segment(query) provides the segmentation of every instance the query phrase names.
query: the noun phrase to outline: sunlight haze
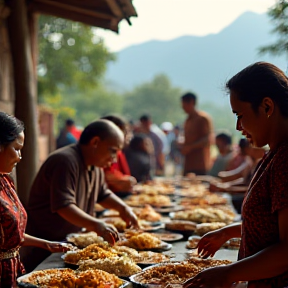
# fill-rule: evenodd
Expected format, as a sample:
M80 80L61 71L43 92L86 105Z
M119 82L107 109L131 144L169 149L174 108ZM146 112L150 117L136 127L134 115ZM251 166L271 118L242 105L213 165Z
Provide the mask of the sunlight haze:
M275 4L275 0L134 0L133 4L139 16L130 18L132 25L131 27L124 19L119 26L119 34L107 30L99 29L97 34L103 38L109 50L115 52L125 48L131 45L139 44L151 40L169 40L186 35L202 36L213 33L217 33L230 24L238 17L245 12L250 11L258 13L265 13Z

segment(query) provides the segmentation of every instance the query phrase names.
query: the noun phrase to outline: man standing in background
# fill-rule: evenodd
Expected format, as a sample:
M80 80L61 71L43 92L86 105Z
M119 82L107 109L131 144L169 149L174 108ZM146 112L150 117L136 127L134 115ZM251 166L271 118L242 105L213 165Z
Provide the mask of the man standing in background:
M153 152L153 159L151 159L152 174L156 175L156 176L164 174L163 173L164 169L165 159L163 151L164 144L159 136L155 133L155 129L152 128L152 120L150 115L146 114L145 114L140 117L140 125L134 132L135 134L139 133L143 133L145 134L151 139L153 146L154 151ZM161 130L162 129L158 128L161 132L165 135Z
M181 152L184 156L184 170L183 174L185 175L188 173L194 173L197 175L205 175L210 168L211 164L210 153L210 147L212 142L213 134L212 132L213 130L212 120L208 114L204 112L196 110L196 106L197 96L189 91L181 97L183 111L188 115L184 124L184 143L180 143L180 148Z

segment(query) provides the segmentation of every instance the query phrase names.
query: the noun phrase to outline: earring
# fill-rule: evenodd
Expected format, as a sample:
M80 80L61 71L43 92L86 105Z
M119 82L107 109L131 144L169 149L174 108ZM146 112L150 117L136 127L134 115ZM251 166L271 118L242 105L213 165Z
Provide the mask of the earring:
M267 114L267 119L269 119L271 115Z

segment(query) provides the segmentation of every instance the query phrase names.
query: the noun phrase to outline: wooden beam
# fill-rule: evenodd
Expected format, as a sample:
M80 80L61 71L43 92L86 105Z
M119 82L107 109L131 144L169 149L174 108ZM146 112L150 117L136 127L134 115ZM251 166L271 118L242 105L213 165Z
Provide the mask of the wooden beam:
M54 7L54 9L58 9L59 8L67 11L67 15L71 11L81 14L98 18L110 20L115 17L114 16L114 15L110 13L111 14L102 11L96 10L93 6L85 9L85 4L83 5L82 6L80 2L78 7L74 1L74 4L68 3L66 4L62 2L50 0L36 0L32 2L35 3L40 3L44 4L48 6Z
M25 126L25 144L23 150L23 158L17 167L17 184L19 197L24 205L26 207L28 201L30 189L34 178L38 170L38 135L37 131L36 96L36 87L37 85L35 76L33 72L33 66L31 52L31 44L28 26L26 0L10 0L6 2L9 6L11 12L7 20L11 52L14 77L15 93L15 116L24 122Z
M115 0L106 0L107 3L110 8L112 13L116 16L120 18L124 18L126 16L123 13L123 12Z
M31 53L32 57L33 69L34 75L36 79L35 80L37 83L37 75L38 55L38 21L39 15L36 13L28 13L28 27L30 36L31 46Z
M105 17L114 17L114 15L111 11L105 0L96 0L98 1L92 0L61 0L61 4L63 4L67 6L79 8L93 12L99 13L99 14L101 18L101 13ZM54 3L59 4L59 0L44 0ZM33 2L44 2L41 0L33 0Z
M60 8L56 9L52 6L43 3L37 2L34 3L31 3L31 6L29 6L29 9L34 12L44 14L55 16L62 18L65 18L70 20L84 23L88 25L100 27L106 29L108 29L113 31L118 32L118 24L120 20L121 19L113 18L109 20L107 19L100 19L86 14L82 14L75 11L68 11Z

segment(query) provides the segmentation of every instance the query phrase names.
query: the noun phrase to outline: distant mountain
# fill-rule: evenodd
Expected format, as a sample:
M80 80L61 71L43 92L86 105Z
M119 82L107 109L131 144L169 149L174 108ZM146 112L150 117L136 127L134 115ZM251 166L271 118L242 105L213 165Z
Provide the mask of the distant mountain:
M200 102L207 102L222 103L227 101L223 92L223 88L225 81L246 66L257 61L269 61L285 71L287 67L287 62L285 56L277 57L273 57L268 55L260 56L258 52L259 47L273 43L276 37L271 33L273 27L266 14L258 14L250 12L245 12L230 25L217 34L211 34L203 37L189 36L185 36L169 41L150 41L139 45L131 46L117 53L118 60L114 63L109 63L106 79L114 84L115 88L129 90L135 86L151 80L156 74L165 73L171 80L173 85L181 88L184 90L191 90L198 94Z

